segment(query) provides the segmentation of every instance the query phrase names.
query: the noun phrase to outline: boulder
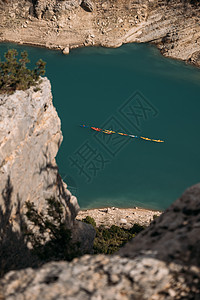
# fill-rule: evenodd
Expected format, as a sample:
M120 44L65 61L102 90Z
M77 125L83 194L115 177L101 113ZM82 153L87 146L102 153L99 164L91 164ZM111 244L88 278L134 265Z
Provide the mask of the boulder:
M188 63L189 62L199 67L200 67L200 51L195 51L197 52L194 52L190 58L188 59Z
M62 8L68 10L72 10L79 7L81 3L81 0L66 0L68 1L64 1L62 4Z
M172 261L183 265L193 265L200 266L200 255L199 257L200 249L200 183L186 190L184 194L169 207L161 216L156 218L148 228L142 232L122 249L119 252L121 256L133 258L146 251L152 251L158 259L168 262L168 263Z
M37 18L40 19L44 18L46 19L50 19L54 14L54 9L56 2L56 0L37 0L35 4L34 5L34 10Z
M62 52L64 55L68 55L70 50L69 51L69 46L65 47L62 51Z

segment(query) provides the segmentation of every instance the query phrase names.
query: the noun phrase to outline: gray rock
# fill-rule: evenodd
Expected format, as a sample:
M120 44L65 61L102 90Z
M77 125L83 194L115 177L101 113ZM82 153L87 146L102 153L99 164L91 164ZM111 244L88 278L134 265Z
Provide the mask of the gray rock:
M62 5L62 8L68 10L72 10L79 7L81 3L81 0L66 0L68 1L64 1Z
M189 62L199 67L200 67L200 51L195 51L197 52L194 52L190 58L188 59L188 63Z
M154 222L151 223L151 225L128 244L120 251L120 255L132 258L136 257L141 252L150 250L156 253L156 257L164 261L170 262L171 261L175 261L182 264L189 264L200 265L200 218L200 183L186 190L184 194L167 209L160 217L156 218Z
M65 47L62 51L62 52L64 55L68 55L69 53L69 46Z
M139 299L144 300L155 299L162 300L183 299L181 295L185 295L185 299L197 299L194 294L198 295L199 289L198 285L199 279L199 269L193 270L189 275L187 280L185 277L185 271L184 267L173 263L168 264L155 258L148 257L147 255L140 256L134 260L117 256L107 256L100 255L96 256L84 256L80 259L75 259L72 263L62 262L52 262L45 265L42 268L34 270L29 268L18 272L14 271L7 273L0 282L0 289L7 300L16 300L20 299L29 300L35 299L39 300L62 299L79 300L92 299L118 300Z
M54 14L54 8L56 4L56 0L37 0L35 5L34 8L36 15L38 19L43 19L41 18L50 19Z
M127 220L122 218L121 220L120 218L120 224L126 224L127 222Z
M73 229L73 233L72 240L76 242L78 241L80 244L80 249L81 253L93 253L93 248L94 238L96 234L96 232L92 225L90 225L80 221L75 221L74 224Z

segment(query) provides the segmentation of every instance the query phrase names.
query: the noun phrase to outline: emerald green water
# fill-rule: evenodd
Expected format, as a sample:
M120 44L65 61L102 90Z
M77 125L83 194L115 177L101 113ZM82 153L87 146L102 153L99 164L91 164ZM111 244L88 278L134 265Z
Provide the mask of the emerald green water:
M189 186L199 182L200 153L200 140L199 136L200 122L199 114L200 110L200 71L181 62L163 58L156 48L146 45L129 44L116 49L90 48L78 49L71 52L69 56L64 56L58 52L43 49L5 44L0 44L0 55L9 48L24 49L28 51L30 59L34 62L40 58L47 62L47 76L51 81L55 107L61 120L64 139L57 157L57 162L63 178L69 185L70 189L78 196L79 205L83 208L89 208L107 206L117 206L126 207L139 206L158 209L164 209L178 197ZM165 144L153 143L120 136L117 140L110 136L104 136L100 133L96 135L90 130L79 127L80 123L98 127L105 127L142 136L165 139Z

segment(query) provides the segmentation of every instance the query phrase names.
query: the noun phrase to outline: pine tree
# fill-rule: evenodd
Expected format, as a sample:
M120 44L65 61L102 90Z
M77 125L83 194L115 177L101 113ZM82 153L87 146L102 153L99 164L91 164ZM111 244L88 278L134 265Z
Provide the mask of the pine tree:
M29 62L27 51L21 52L21 58L17 61L18 52L14 49L10 49L4 56L6 61L0 61L0 93L12 93L16 90L25 90L40 83L40 76L45 75L45 69L46 63L40 59L36 64L36 66L33 70L27 69L27 65Z

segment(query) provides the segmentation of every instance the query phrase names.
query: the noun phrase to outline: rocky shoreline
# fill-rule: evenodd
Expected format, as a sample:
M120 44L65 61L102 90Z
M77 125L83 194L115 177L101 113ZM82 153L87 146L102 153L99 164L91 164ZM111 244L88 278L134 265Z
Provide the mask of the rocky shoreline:
M131 2L128 0L109 1L73 0L61 1L57 0L40 0L34 1L20 0L6 1L0 0L0 42L12 42L22 44L39 46L63 51L64 54L68 54L70 49L87 46L119 47L123 44L132 42L143 43L150 43L156 45L164 56L182 60L200 67L200 32L199 28L200 16L200 7L197 2L181 1L176 2L160 0L150 1L144 0L141 5L140 1ZM83 1L89 3L90 10L88 11L83 5Z
M159 216L163 213L162 212L157 210L148 210L148 209L133 207L135 208L125 208L110 207L106 208L92 209L78 211L79 212L76 218L77 220L81 220L87 217L88 216L92 217L95 221L97 226L103 225L106 227L110 227L114 225L129 229L131 227L136 223L142 226L149 226L152 221L158 216Z

